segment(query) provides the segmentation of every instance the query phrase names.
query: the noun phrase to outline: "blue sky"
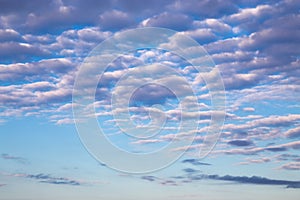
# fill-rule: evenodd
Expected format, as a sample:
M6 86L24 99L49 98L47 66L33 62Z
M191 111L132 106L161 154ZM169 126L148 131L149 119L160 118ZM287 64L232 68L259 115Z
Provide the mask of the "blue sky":
M30 1L0 0L0 200L101 199L209 199L286 199L291 200L298 199L300 194L300 104L300 12L300 4L296 0L258 1L179 0L175 1L101 0L78 1L58 0ZM85 99L85 94L89 94L93 80L97 79L94 100L86 106L88 112L92 111L107 140L116 147L130 154L145 155L157 152L161 156L150 160L130 160L100 145L93 149L89 144L97 144L98 140L84 140L85 133L78 133L74 121L72 106L75 110L81 106L76 100L72 102L74 83L79 83L88 88L79 87L80 98ZM143 27L157 27L178 31L170 39L170 44L132 50L121 55L108 64L100 77L101 69L96 65L86 71L82 70L100 52L98 44L113 37L117 40L116 47L121 49L129 43L143 40L147 35L137 34L130 38L124 31ZM175 38L190 37L205 49L196 52L204 57L208 54L213 62L204 61L205 66L220 76L213 77L201 66L194 66L190 60L167 50L181 43ZM224 123L221 134L214 149L204 158L198 155L212 137L208 128L213 117ZM226 113L214 109L212 98L217 84L223 87L226 95L226 107L222 107ZM154 172L138 174L123 172L134 167L140 168L155 166L162 169ZM85 120L92 116L84 114L76 118L77 128L86 125ZM185 154L177 160L172 158L178 152ZM160 134L151 135L157 126ZM124 105L130 111L124 116ZM169 159L173 162L165 164L164 159ZM192 125L181 129L182 124ZM87 75L78 79L80 73ZM143 85L153 79L157 81ZM166 148L174 143L176 147ZM117 39L123 37L128 40ZM142 87L135 88L136 84Z

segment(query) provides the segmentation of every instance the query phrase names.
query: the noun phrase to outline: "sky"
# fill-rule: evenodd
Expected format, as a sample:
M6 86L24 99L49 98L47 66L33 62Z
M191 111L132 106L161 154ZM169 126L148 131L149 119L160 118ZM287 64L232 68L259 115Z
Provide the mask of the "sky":
M52 0L34 1L0 0L0 200L60 200L103 199L107 200L124 199L191 200L195 199L218 200L252 199L297 200L300 194L300 24L300 3L295 0L264 1L228 0L168 0L164 1L114 0Z

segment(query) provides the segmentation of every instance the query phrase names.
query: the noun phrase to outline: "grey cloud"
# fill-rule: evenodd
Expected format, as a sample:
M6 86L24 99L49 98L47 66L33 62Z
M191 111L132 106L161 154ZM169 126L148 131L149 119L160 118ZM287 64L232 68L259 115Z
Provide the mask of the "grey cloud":
M277 115L273 115L266 117L256 119L247 121L246 123L238 125L234 124L225 124L224 127L225 130L240 132L240 131L244 131L248 130L249 132L254 129L260 127L270 127L268 128L275 127L287 127L292 125L296 123L300 120L300 115L294 114L291 114L287 115L281 115L283 116Z
M291 184L286 187L288 188L294 188L295 189L300 188L300 184Z
M220 153L232 155L253 155L266 151L276 152L287 151L293 149L295 150L300 149L300 141L293 141L295 142L291 142L278 145L272 145L264 147L253 147L241 149L233 149L225 150L227 149L221 150L216 150L213 152L217 154Z
M171 98L176 98L175 94L173 93L168 89L159 85L153 84L149 85L148 85L141 87L134 92L131 98L130 104L132 105L147 104L145 105L161 104L165 103L166 99Z
M258 84L260 79L261 79L261 76L258 75L253 73L249 73L247 74L234 74L229 77L226 77L223 79L226 91L227 90L234 90L238 89L238 90L251 87Z
M167 6L174 1L170 0L163 0L165 1L157 0L148 1L132 0L117 0L115 4L119 6L121 9L130 13L136 13L148 16L151 15L158 13L159 13L167 8L165 7Z
M4 153L0 156L2 159L9 160L13 160L18 162L24 164L28 163L28 160L22 157L14 156Z
M271 159L266 157L261 157L263 158L254 159L250 158L246 158L246 161L238 163L240 165L256 164L262 163L266 163L271 161Z
M210 29L215 33L219 35L226 35L230 33L232 33L232 27L231 27L227 24L220 20L216 19L206 19L202 21L194 21L193 24L195 27L200 28L208 28Z
M156 176L144 176L140 177L141 179L146 180L151 182L155 182L165 186L176 186L178 185L177 182L171 179L166 179L160 178Z
M70 70L73 66L73 63L66 59L62 58L63 59L54 59L42 60L38 62L24 63L10 64L0 68L0 78L1 82L5 82L4 81L8 82L12 81L16 82L21 81L32 81L38 79L39 76L41 80L41 75L49 77L50 74L55 74L56 76L59 74L65 73Z
M42 183L46 183L58 185L66 185L77 186L81 185L79 182L70 180L49 180L45 181L39 181Z
M233 141L229 141L228 144L235 146L248 146L253 145L253 142L252 141L244 140L231 140Z
M280 169L290 170L297 171L295 170L300 170L300 161L296 161L294 162L290 162L283 165L278 168Z
M173 29L178 31L182 31L187 29L191 27L192 23L192 19L187 16L188 15L180 14L175 14L167 12L165 12L158 15L152 17L143 21L142 24L144 26L155 26L160 27Z
M282 154L278 155L276 157L277 160L282 161L287 161L291 160L293 161L300 162L300 155L291 154L287 153Z
M296 138L300 137L300 127L297 127L290 129L285 132L284 135L289 138Z
M275 152L287 151L287 148L286 147L282 147L278 146L280 147L269 147L265 148L265 150Z
M264 178L266 177L254 176L250 177L244 176L235 176L227 175L223 176L215 175L204 175L203 178L206 179L218 180L225 181L240 183L247 184L267 185L283 185L287 187L287 188L299 185L300 183L300 181L295 181L283 180Z
M18 13L29 12L27 13L32 12L36 10L42 10L40 9L46 10L49 5L50 5L52 1L50 0L46 0L42 2L38 0L26 1L11 0L1 0L1 4L0 9L1 13L5 14Z
M185 175L174 177L170 177L170 178L165 180L165 181L160 181L164 179L156 177L154 178L156 179L151 179L148 181L155 182L155 180L159 180L158 183L162 184L162 183L167 181L168 182L172 183L172 185L177 185L179 184L175 181L180 181L180 183L188 183L197 181L208 180L227 182L237 183L242 184L266 185L275 186L284 186L287 188L300 188L300 181L288 180L278 179L274 179L258 176L239 176L227 175L221 176L217 174L204 174L197 170L189 169L184 169Z
M200 171L192 168L184 168L183 171L187 173L196 173Z
M0 29L0 42L15 41L24 41L24 40L20 34L16 31L12 29Z
M121 11L116 10L113 10L105 12L101 15L100 16L100 21L99 23L103 30L110 30L115 31L120 30L124 28L134 24L134 21L128 14Z
M22 1L22 3L12 0L14 1L2 1L1 6L3 13L5 13L4 17L9 24L11 26L23 31L30 32L42 31L45 32L54 32L65 29L70 28L75 24L82 25L82 24L89 25L96 25L99 20L99 15L105 10L109 9L111 6L111 1L107 0L95 1L96 0L78 1L80 0L72 1L67 0L65 1ZM14 20L8 20L11 15L15 15ZM89 14L86 14L87 10Z
M237 10L237 5L236 5L231 1L211 0L204 0L200 1L194 0L188 1L181 0L174 2L174 4L170 7L176 10L187 13L191 14L196 15L201 18L211 17L212 18L218 18L223 16L227 14L235 13Z
M81 185L81 183L75 180L67 179L69 178L59 177L54 177L50 175L44 174L37 174L35 175L29 174L25 176L26 178L39 180L40 183L58 184L69 185L73 186L77 186Z
M157 180L160 179L154 176L142 176L141 179L146 180L152 182Z
M198 159L186 159L181 162L183 163L189 163L196 166L204 165L205 166L210 166L211 164L203 162L202 162Z
M52 43L49 46L45 45L44 46L48 51L57 52L57 53L66 57L71 56L77 56L77 58L81 59L88 55L89 52L97 45L102 41L107 38L111 35L111 32L107 31L101 31L99 27L88 27L77 30L67 30L62 33L58 36L56 37L56 41Z
M212 42L217 40L217 36L209 29L205 28L201 29L202 28L194 30L189 30L182 33L188 36L193 38L195 40L202 45Z
M37 46L26 43L10 42L2 42L4 43L0 43L0 57L1 61L0 63L8 63L15 62L13 63L25 61L38 57L41 58L50 56L50 52L44 50Z

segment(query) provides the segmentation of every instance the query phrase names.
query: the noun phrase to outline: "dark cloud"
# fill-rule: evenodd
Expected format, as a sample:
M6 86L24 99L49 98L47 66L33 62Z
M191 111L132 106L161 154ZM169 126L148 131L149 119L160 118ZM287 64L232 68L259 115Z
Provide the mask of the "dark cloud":
M299 171L300 169L300 159L295 159L295 161L293 162L289 162L284 164L277 169L291 170L294 171Z
M115 31L120 30L124 28L128 28L129 26L134 24L134 21L128 14L121 11L116 10L113 10L105 12L101 15L100 16L100 20L99 24L103 30L108 30Z
M96 25L99 21L99 15L105 11L109 10L111 7L111 1L107 0L103 0L99 1L94 0L80 1L81 0L71 1L68 0L64 1L22 1L22 3L12 0L14 1L1 1L1 9L4 14L3 18L5 23L2 22L2 26L5 26L8 22L8 25L24 32L52 32L54 33L60 30L63 30L71 28L75 25Z
M46 11L48 7L49 8L53 1L49 0L46 0L42 2L38 0L26 1L10 0L1 0L0 3L0 12L3 14L9 14L24 13L28 13L36 11Z
M285 180L271 179L263 177L255 176L250 177L244 176L235 176L227 175L223 176L215 175L204 175L204 178L207 179L217 180L234 182L241 183L249 184L266 185L284 185L287 187L298 185L300 184L300 181L293 181Z
M168 88L155 84L149 84L139 88L133 93L131 98L130 101L130 105L136 106L143 105L163 104L169 98L176 98L175 94L168 89Z
M39 180L40 183L46 183L59 185L60 184L66 185L77 186L81 185L81 183L77 181L62 177L54 177L50 175L44 174L39 174L33 175L29 174L25 176L26 178Z
M187 173L196 173L200 171L192 168L184 168L183 171Z
M291 138L299 138L300 136L300 127L297 127L290 129L284 133L286 137Z
M162 185L171 186L175 186L179 185L175 182L177 181L170 180L167 180L163 181L160 183Z
M186 182L193 181L205 180L206 179L219 181L232 182L246 184L266 185L282 185L287 187L288 188L292 187L295 188L300 185L300 181L281 180L279 179L271 179L263 177L257 176L250 176L252 177L244 176L235 176L229 175L221 176L216 174L214 175L201 174L197 173L191 172L186 171L188 174Z
M68 185L77 186L81 185L79 182L70 180L49 180L45 181L39 181L42 183L46 183L58 185Z
M17 41L19 42L24 41L24 40L20 34L14 30L12 29L0 29L0 42L6 42Z
M268 146L264 147L253 147L236 149L218 150L215 151L215 153L221 153L231 155L239 154L242 155L253 155L266 151L277 152L286 151L294 149L295 150L300 149L300 141L293 141L295 142L291 142L277 145Z
M207 166L211 165L212 164L202 162L198 159L186 159L181 162L183 163L189 163L193 165L198 166L202 165Z
M253 145L253 142L252 141L244 140L231 140L233 141L229 141L228 144L235 146L248 146Z
M0 184L0 187L6 186L6 184Z
M225 15L227 15L235 12L238 10L238 6L233 3L233 1L212 0L201 0L203 1L193 0L189 1L179 0L174 3L171 7L172 8L178 11L179 11L197 16L199 18L219 18Z
M141 179L146 180L152 182L158 180L158 178L154 176L142 176Z
M14 156L4 153L3 155L2 153L0 157L3 159L8 160L13 160L18 162L24 164L28 163L27 159L26 159L22 157Z
M4 43L0 43L0 60L1 58L0 64L3 63L13 63L22 62L30 60L40 58L38 59L45 58L51 55L50 52L47 51L37 46L26 43L10 42L2 42Z
M12 64L0 67L0 82L13 82L17 83L22 81L25 82L37 81L41 80L44 75L44 79L50 79L51 75L55 75L56 76L60 74L63 74L69 71L73 67L73 63L69 60L63 58L61 59L54 59L42 60L38 62Z
M154 16L142 22L142 25L147 26L151 26L167 28L173 29L179 31L187 30L187 29L191 27L192 23L193 20L188 16L183 14L177 14L166 12L163 13L155 16Z
M141 14L147 16L155 14L160 12L166 9L166 6L173 2L172 0L163 0L165 1L157 0L148 1L132 0L117 0L115 4L122 10L126 11L130 13L139 14L139 17Z
M300 184L299 183L297 184L290 184L286 187L288 188L292 188L299 189L300 188Z
M189 183L194 181L209 180L228 182L243 184L267 185L273 186L275 185L284 186L287 188L300 188L300 181L277 179L272 179L264 177L258 176L238 176L226 175L222 176L215 174L204 174L200 172L202 171L191 169L192 168L188 168L183 170L185 173L185 175L173 177L171 177L167 179L160 178L155 176L145 176L141 177L142 179L147 180L152 182L156 182L160 184L167 183L167 182L172 184L170 185L178 185L178 180L182 183Z
M222 80L224 80L225 89L228 90L239 90L247 88L249 88L258 84L260 79L262 77L256 74L252 74L248 73L249 74L234 74L229 77L226 77Z
M287 148L285 147L267 147L266 150L269 151L276 152L287 151Z
M198 43L202 45L210 43L217 40L217 36L209 29L201 29L200 27L200 29L185 31L184 34L192 38L198 42Z
M300 162L300 155L285 153L283 154L277 155L276 158L280 161L286 161L291 160Z

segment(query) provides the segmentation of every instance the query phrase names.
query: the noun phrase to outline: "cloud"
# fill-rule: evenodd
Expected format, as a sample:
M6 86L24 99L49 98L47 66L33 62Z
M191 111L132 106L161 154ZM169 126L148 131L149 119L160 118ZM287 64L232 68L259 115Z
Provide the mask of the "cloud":
M39 173L41 174L35 174L17 173L13 174L5 173L0 173L3 175L7 176L23 178L36 180L40 183L45 183L49 184L62 185L79 186L93 184L98 183L102 183L99 181L94 181L78 180L65 177L59 177L53 176L49 174Z
M288 180L272 179L268 178L259 176L250 176L252 177L244 176L238 176L226 175L222 176L215 174L212 175L210 174L195 173L194 171L190 172L188 171L184 171L188 174L187 175L182 181L183 182L200 181L205 179L218 181L231 182L243 184L267 185L282 185L286 187L287 188L299 188L300 181L292 181Z
M17 41L19 42L24 41L24 40L20 34L16 31L12 29L0 29L0 42L6 42Z
M266 185L275 186L284 186L287 188L300 188L300 181L289 180L279 179L273 179L260 176L240 176L226 175L222 176L217 174L205 174L198 170L196 170L189 168L187 168L182 170L186 173L184 175L180 176L171 177L166 179L150 176L144 176L141 178L152 182L156 182L161 184L164 182L169 182L173 184L171 185L178 185L181 183L189 183L197 181L208 180L227 182L242 184Z
M296 162L290 162L283 165L279 167L279 169L292 170L300 170L300 161Z
M176 98L175 94L169 89L165 87L163 87L157 84L149 84L139 88L135 91L131 97L131 101L130 104L135 105L143 104L148 105L160 104L164 104L168 98Z
M300 162L300 155L298 155L287 153L283 153L285 154L280 154L276 156L275 156L278 161L293 161Z
M2 159L9 160L13 160L23 164L27 164L28 162L28 160L22 157L14 156L4 153L0 156Z
M244 106L243 111L250 112L254 112L255 110L255 108L251 107L245 107Z
M258 5L257 7L253 8L248 8L240 9L240 11L238 13L234 14L229 17L229 21L232 22L240 24L247 22L249 18L261 17L263 15L269 15L272 13L273 7L269 5Z
M234 140L230 141L227 143L233 146L249 146L253 145L253 142L252 141L244 140Z
M130 18L130 16L126 13L121 11L115 10L111 10L113 11L107 11L100 15L100 25L103 30L109 30L113 31L120 30L123 28L127 27L134 24L134 20Z
M0 184L0 187L6 186L6 184Z
M283 185L287 187L287 188L295 186L300 184L300 181L295 181L283 180L264 178L266 177L254 176L250 177L244 176L235 176L227 175L223 176L215 175L203 175L203 178L206 179L217 180L233 182L247 184L267 185Z
M289 138L296 138L300 137L300 127L298 127L290 129L284 133L285 136Z
M247 161L238 163L238 165L244 165L253 164L257 164L271 162L271 158L265 157L257 159L247 158L246 159L246 160Z
M188 1L181 0L174 2L174 4L170 7L173 9L186 13L197 15L202 18L208 18L206 17L213 18L218 18L223 16L227 14L233 13L237 11L237 6L231 1L211 0L206 0L200 1L194 0Z
M0 43L0 55L1 63L20 62L28 60L30 58L32 59L37 57L41 58L44 57L48 57L51 53L37 46L28 43L24 43L14 42L8 41L10 42L6 42Z
M116 3L121 9L128 12L132 14L140 15L138 16L144 15L148 16L156 13L160 13L162 11L166 9L165 7L174 1L170 0L167 0L163 1L159 0L145 1L142 2L138 0L117 0Z
M232 90L236 89L240 90L241 89L248 88L257 84L260 78L261 77L257 74L252 73L249 73L245 74L235 74L230 77L223 79L226 91L227 90Z
M4 21L4 25L12 26L23 31L30 32L49 32L54 33L58 31L70 28L75 24L97 25L98 21L98 16L106 10L111 9L111 1L107 0L98 1L92 0L88 0L83 3L83 2L77 0L75 1L67 1L69 0L61 1L46 1L42 3L38 1L32 1L25 3L18 4L15 0L9 2L7 1L1 3L3 4L1 7L4 12L4 16L3 17ZM89 15L86 15L86 10L89 10ZM13 19L9 18L14 15Z
M195 27L200 28L208 28L213 32L219 35L226 35L230 33L231 33L232 29L229 25L225 23L221 20L209 18L202 21L194 21L193 24Z
M287 115L275 115L267 116L263 117L259 116L256 118L255 116L248 119L247 122L240 124L229 124L229 123L224 125L223 128L225 130L236 133L243 131L243 132L247 132L248 135L253 134L250 136L254 137L258 137L268 139L272 136L271 133L270 129L272 128L287 127L291 126L296 123L300 120L300 115L296 114L289 114ZM263 131L264 130L260 131L256 132L253 130L257 129L264 128L263 127L268 129L268 133ZM264 135L259 133L262 133L260 132L264 133ZM281 132L280 135L282 136Z
M185 168L181 171L183 171L187 173L196 173L200 171L192 168Z
M190 30L182 32L183 34L188 36L194 39L202 45L209 43L210 43L217 40L217 36L209 29L205 28L198 28L200 29Z
M159 27L168 28L179 31L186 30L191 27L192 23L192 21L187 15L181 14L176 14L168 12L165 12L158 15L152 17L145 20L140 24L143 26L150 26Z
M202 162L198 159L186 159L181 162L183 163L189 163L196 166L204 165L205 166L210 166L211 164L203 162Z
M55 59L44 59L40 61L36 62L26 63L20 63L5 65L0 65L0 74L1 82L5 82L3 81L9 82L30 81L30 80L34 81L38 80L42 78L46 79L48 78L49 79L51 75L57 75L65 73L70 70L73 66L72 62L69 60L65 58L57 58Z
M38 181L42 183L57 184L61 184L65 185L78 186L82 184L78 181L67 178L61 177L54 177L50 175L44 174L40 174L32 175L30 174L25 176L26 178L40 180Z
M287 151L293 149L295 150L300 149L300 141L293 141L295 142L291 142L278 145L272 145L264 147L253 147L241 149L229 149L217 150L213 151L213 153L218 154L220 153L232 155L239 155L237 154L244 155L254 155L263 152L267 151L276 152Z
M152 182L156 181L158 178L154 176L142 176L141 179L146 180Z

